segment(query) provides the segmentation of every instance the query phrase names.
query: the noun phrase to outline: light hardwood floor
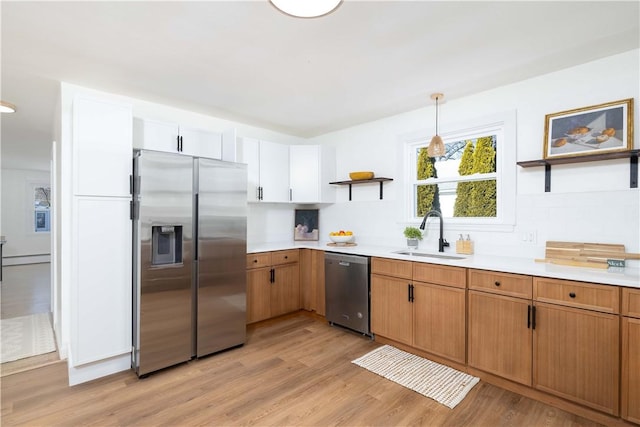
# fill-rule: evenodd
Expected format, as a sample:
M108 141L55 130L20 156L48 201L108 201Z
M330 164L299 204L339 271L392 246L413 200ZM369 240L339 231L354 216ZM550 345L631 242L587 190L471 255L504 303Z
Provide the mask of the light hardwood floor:
M50 286L50 263L4 266L1 288L0 315L2 319L18 317L33 314L50 312L51 291ZM45 365L58 362L59 358L57 351L54 352L0 364L0 375L3 376Z
M480 381L455 409L451 409L361 368L349 362L381 345L353 333L329 325L315 316L302 312L250 326L246 344L242 347L170 368L139 380L131 370L72 387L67 386L66 364L58 364L2 377L2 426L154 425L187 426L195 425L224 426L246 425L275 426L383 425L388 426L420 425L439 426L540 426L571 425L594 426L598 424Z

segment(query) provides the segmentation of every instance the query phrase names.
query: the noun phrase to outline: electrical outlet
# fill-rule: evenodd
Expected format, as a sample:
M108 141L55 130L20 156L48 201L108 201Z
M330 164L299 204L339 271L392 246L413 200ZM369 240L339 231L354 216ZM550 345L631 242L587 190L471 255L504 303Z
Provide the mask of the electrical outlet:
M521 232L521 239L523 243L530 244L535 244L537 241L537 232L534 230L530 230L526 231Z

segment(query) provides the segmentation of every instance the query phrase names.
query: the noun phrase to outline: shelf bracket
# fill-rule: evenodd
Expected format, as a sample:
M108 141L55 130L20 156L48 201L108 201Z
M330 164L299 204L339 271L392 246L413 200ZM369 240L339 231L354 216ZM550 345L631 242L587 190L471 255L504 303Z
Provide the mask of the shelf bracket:
M551 165L547 163L546 165L545 163L545 192L550 192L551 186Z
M638 156L633 156L631 157L630 158L630 188L638 188Z

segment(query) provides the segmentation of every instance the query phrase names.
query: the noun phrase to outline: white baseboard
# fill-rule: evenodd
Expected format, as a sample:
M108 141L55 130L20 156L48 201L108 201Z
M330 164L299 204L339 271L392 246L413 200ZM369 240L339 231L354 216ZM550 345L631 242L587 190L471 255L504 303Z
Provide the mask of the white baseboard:
M51 258L50 254L42 254L40 255L16 256L7 257L3 257L2 264L4 267L14 265L34 264L39 263L44 263L51 262Z

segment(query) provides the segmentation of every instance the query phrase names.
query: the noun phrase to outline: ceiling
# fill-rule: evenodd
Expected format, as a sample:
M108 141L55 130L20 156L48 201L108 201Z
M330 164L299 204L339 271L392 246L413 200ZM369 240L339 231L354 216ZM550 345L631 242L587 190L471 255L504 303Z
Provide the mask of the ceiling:
M21 167L21 162L41 158L48 164L58 81L66 82L174 106L302 137L310 137L432 104L430 93L442 91L449 100L640 47L640 1L534 2L508 1L371 1L345 0L334 13L318 19L296 19L278 12L267 0L147 2L106 1L90 2L15 2L3 0L0 5L1 21L1 99L18 105L18 113L1 117L3 167Z

